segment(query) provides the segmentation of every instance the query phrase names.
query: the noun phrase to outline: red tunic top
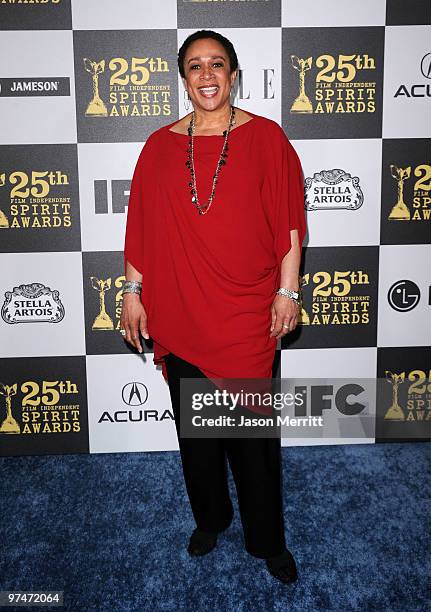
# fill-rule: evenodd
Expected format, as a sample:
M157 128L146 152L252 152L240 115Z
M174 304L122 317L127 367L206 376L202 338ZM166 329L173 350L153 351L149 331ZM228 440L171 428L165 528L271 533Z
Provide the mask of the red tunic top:
M248 112L253 118L230 132L227 162L220 172L213 202L207 214L201 215L191 201L189 168L185 166L189 136L168 130L175 122L161 128L150 135L138 158L132 182L128 210L124 256L143 276L141 298L147 315L148 332L154 343L154 364L162 364L163 377L167 378L164 356L171 352L195 365L209 378L270 378L277 340L270 337L271 305L279 285L280 262L291 247L290 229L298 228L300 247L306 232L303 179L299 159L281 127L275 121ZM224 138L220 135L194 137L195 169L199 201L202 206L207 202Z

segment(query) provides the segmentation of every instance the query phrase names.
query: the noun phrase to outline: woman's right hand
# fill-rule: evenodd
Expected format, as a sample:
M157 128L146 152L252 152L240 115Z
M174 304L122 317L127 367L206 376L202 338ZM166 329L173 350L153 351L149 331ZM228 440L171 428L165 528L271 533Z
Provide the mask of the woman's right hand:
M139 294L133 293L124 293L122 300L122 310L120 320L120 328L126 330L125 340L136 348L140 354L143 350L140 341L139 330L145 339L149 339L149 336L147 326L147 316Z

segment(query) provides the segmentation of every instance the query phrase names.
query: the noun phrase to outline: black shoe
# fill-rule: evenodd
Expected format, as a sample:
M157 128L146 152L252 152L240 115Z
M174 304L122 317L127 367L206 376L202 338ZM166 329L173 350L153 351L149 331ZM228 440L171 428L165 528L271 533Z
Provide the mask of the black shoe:
M277 579L286 584L292 583L296 581L298 577L297 574L297 570L295 561L290 551L287 549L280 555L266 559L266 565L270 573Z
M217 541L217 533L203 532L196 528L193 532L190 538L189 544L187 550L190 556L200 556L204 555L208 553L216 547Z

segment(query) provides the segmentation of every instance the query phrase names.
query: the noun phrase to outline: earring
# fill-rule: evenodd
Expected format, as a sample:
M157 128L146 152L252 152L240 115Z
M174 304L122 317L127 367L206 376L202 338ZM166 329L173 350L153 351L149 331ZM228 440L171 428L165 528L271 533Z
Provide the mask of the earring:
M184 90L184 106L186 111L188 112L190 108L190 98L187 90Z

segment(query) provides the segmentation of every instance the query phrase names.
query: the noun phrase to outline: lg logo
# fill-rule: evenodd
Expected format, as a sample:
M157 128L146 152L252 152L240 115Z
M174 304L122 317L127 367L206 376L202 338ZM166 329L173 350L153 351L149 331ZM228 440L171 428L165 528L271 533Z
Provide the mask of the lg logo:
M416 307L420 300L421 294L419 287L415 282L406 279L398 281L391 286L388 292L387 298L390 306L395 310L399 312L407 312L412 310ZM429 303L431 303L431 294L430 296Z

